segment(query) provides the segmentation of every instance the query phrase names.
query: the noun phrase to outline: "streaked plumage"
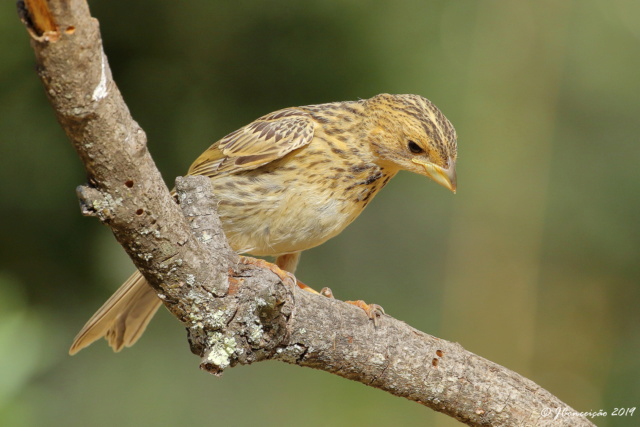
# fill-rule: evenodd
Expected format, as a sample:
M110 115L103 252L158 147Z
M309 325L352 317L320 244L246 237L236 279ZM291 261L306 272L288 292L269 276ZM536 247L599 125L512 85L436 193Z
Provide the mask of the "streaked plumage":
M455 163L457 156L456 134L452 125L432 103L421 96L382 94L366 100L287 108L266 115L231 133L215 143L194 162L188 174L210 176L216 196L219 200L218 212L226 235L233 249L240 253L278 257L276 263L283 269L294 272L300 252L318 245L338 234L357 217L380 189L400 170L408 170L427 176L455 192ZM161 303L137 271L87 323L72 345L70 352L75 353L104 335L116 351L135 342Z

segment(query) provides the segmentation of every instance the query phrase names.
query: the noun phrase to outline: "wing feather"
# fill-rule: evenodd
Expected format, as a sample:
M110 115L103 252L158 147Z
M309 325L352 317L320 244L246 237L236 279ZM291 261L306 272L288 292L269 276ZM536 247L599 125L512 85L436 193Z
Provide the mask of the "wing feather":
M189 170L189 174L213 176L222 174L254 169L284 156L289 153L310 143L314 136L315 122L307 112L298 108L286 108L266 115L224 137L215 143L196 160Z

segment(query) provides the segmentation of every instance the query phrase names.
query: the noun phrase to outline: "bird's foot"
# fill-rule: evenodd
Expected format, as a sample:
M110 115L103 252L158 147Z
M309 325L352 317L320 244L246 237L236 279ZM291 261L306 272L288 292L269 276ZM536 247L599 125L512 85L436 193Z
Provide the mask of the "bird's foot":
M376 327L378 323L378 318L385 314L384 309L380 305L374 304L368 304L361 300L355 301L344 301L347 303L353 305L362 309L366 314L373 322ZM321 295L334 299L335 298L331 289L325 286L320 292Z
M335 300L335 298L331 289L327 287L323 288L319 292L300 281L291 273L278 267L276 264L270 263L262 259L243 256L240 256L240 262L244 264L250 264L259 267L268 269L278 276L283 283L290 286L296 286L305 291L324 296ZM384 310L380 305L374 304L368 304L361 300L344 302L348 303L362 309L373 322L376 327L378 324L378 319L385 314Z
M295 276L291 273L280 268L276 265L262 259L249 257L245 256L240 256L240 262L243 264L248 264L256 266L261 268L265 268L271 271L278 276L283 283L290 286L295 286L299 283Z
M298 280L297 282L297 286L301 289L314 294L320 295L322 294L309 286Z
M240 262L244 264L250 264L262 268L268 269L278 276L283 283L290 286L296 286L303 290L310 292L314 294L321 295L322 293L317 291L309 286L300 281L291 273L281 268L277 265L262 259L244 256L240 256ZM323 288L328 289L330 294L325 296L333 297L329 288Z
M344 301L348 304L350 304L360 308L366 313L369 319L373 321L374 326L378 327L378 320L381 316L385 314L384 310L380 305L376 304L368 304L361 300L355 301Z
M261 259L244 256L240 256L240 262L244 264L249 264L268 269L278 276L283 283L292 287L296 286L303 290L319 295L322 294L300 281L291 273L281 268L277 265ZM331 293L331 298L333 298Z

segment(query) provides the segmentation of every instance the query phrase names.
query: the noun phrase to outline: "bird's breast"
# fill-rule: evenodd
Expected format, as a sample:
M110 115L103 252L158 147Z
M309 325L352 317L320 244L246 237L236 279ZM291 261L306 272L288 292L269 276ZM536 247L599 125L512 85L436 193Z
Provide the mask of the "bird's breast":
M337 235L358 216L376 194L392 176L375 164L364 162L352 153L352 159L337 159L325 150L315 154L313 146L305 152L295 152L278 161L254 170L212 178L215 193L219 200L218 211L226 235L232 247L237 252L272 256L305 250L316 246Z

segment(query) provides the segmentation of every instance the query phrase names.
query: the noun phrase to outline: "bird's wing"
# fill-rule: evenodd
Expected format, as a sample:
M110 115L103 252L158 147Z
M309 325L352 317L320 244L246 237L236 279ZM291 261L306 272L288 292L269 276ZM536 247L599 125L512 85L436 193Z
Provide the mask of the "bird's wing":
M306 111L296 108L287 108L266 115L243 127L229 134L214 144L199 157L192 165L189 171L189 175L200 175L213 176L225 173L254 169L284 156L289 153L310 143L313 138L315 126L315 122Z

